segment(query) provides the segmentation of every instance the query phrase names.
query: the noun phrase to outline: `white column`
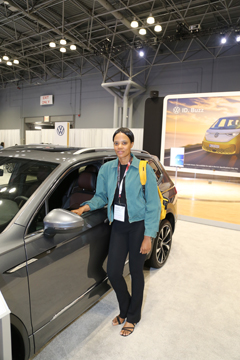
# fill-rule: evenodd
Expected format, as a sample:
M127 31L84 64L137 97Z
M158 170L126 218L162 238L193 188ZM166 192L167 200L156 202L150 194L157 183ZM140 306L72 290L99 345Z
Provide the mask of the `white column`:
M132 123L133 109L133 100L131 97L129 100L129 106L128 121L128 127L130 128L132 127Z
M113 124L113 128L117 128L118 126L119 111L118 108L118 97L116 96L114 96L114 111Z

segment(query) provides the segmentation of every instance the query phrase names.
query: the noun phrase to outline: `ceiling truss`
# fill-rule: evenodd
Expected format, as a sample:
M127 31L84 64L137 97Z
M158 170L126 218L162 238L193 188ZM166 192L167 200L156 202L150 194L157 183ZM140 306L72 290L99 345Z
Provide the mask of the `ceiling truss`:
M0 89L12 85L21 86L35 84L43 84L50 81L83 76L90 73L98 73L102 75L103 82L114 81L120 81L129 79L140 82L146 87L150 78L152 69L157 66L221 58L231 56L240 56L240 43L236 42L235 36L240 30L240 0L107 0L44 0L40 1L10 0L6 1L0 0L0 57L6 54L12 59L19 59L19 65L8 66L3 60L0 64ZM53 49L49 47L49 42L54 40L58 43L63 36L69 44L74 44L78 47L76 51L67 50L64 54L59 51L60 45ZM154 26L145 24L150 11L162 27L162 32L158 33L154 32ZM137 29L132 29L130 24L134 17L139 21L139 27L144 26L148 32L145 36L140 36ZM219 40L222 35L226 35L227 43L222 45ZM197 25L201 28L197 32L189 28L193 25ZM141 48L146 53L142 58L138 55Z

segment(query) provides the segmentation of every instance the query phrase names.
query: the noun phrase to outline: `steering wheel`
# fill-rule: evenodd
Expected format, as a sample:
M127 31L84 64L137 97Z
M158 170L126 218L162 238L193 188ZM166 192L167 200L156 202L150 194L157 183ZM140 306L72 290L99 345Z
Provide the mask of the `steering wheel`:
M17 203L19 208L21 208L23 205L28 199L28 197L22 196L18 196L14 198L14 202L15 200L16 202Z

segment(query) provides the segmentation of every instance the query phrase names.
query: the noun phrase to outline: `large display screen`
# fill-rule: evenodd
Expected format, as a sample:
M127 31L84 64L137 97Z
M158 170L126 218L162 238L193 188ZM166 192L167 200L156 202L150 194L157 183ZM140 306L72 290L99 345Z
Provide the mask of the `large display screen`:
M163 122L162 143L161 160L167 168L170 166L170 148L183 147L185 151L184 162L184 169L195 171L202 171L206 172L219 171L225 173L235 173L236 176L240 175L240 92L233 92L229 93L218 93L196 94L178 95L168 96L164 99Z

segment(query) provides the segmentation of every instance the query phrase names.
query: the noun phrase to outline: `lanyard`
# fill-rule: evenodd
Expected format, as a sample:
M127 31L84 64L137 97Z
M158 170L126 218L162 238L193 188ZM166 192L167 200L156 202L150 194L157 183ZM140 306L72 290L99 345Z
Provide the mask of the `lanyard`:
M122 192L123 182L123 181L130 166L132 161L132 156L131 156L129 161L128 163L122 179L120 183L120 161L118 161L118 180L119 196L119 200L120 200Z

